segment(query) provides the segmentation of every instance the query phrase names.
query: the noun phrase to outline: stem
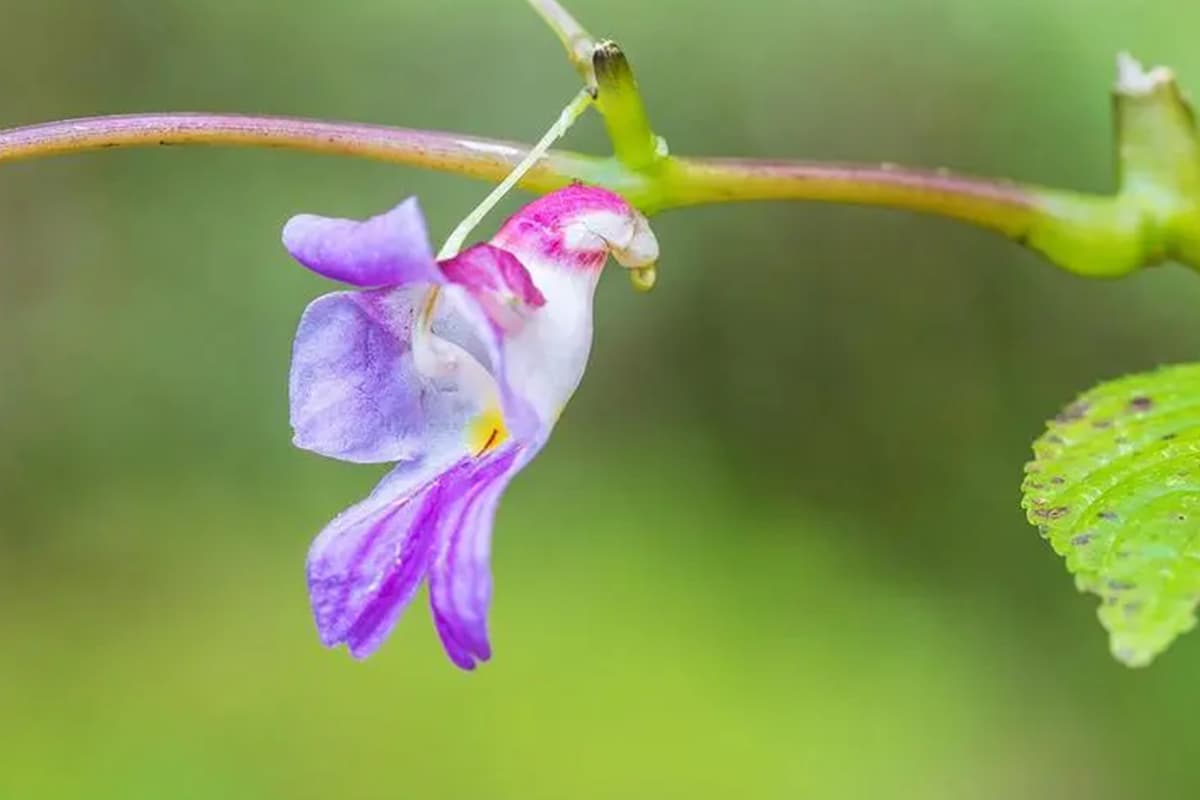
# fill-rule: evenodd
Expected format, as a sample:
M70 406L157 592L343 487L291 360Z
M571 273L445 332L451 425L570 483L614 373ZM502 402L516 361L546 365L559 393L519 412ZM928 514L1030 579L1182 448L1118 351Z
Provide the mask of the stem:
M1140 229L1144 214L1125 196L1106 197L1082 195L934 171L887 166L724 159L665 158L650 172L631 169L616 159L552 150L534 162L515 184L533 193L545 193L578 181L614 190L646 213L696 205L753 200L806 200L884 206L953 218L998 232L1034 249L1062 267L1086 276L1122 275L1142 265ZM278 117L185 113L99 117L58 122L0 131L0 163L117 147L196 144L282 148L358 157L449 172L493 182L504 180L530 153L528 145L452 133Z
M1004 182L899 167L762 161L750 159L673 159L660 183L627 170L614 160L552 149L518 180L519 187L539 194L579 180L618 191L644 210L656 212L679 207L735 201L795 199L881 205L953 217L1018 237L1025 221L1036 212L1028 189ZM487 181L501 181L529 154L528 144L442 132L291 118L215 114L169 113L75 119L0 131L0 163L120 147L183 145L219 145L288 149L356 157L459 174Z
M797 162L776 162L741 159L703 159L677 158L668 177L668 207L751 200L806 200L892 207L953 218L996 231L1014 239L1025 234L1038 213L1032 190L1012 183L960 176L943 171L930 171L885 165L832 164Z
M570 13L555 0L528 0L530 5L556 34L565 48L569 62L582 77L588 86L595 86L595 80L593 72L592 55L596 45L595 40Z
M890 207L959 220L1000 234L1035 251L1063 269L1090 278L1120 277L1165 256L1145 250L1146 212L1138 197L1125 193L1106 197L954 174L945 170L924 170L885 165L879 166L725 159L695 159L673 158L663 176L663 200L653 210L722 202L757 200L804 200ZM1174 254L1187 263L1193 263L1181 254Z
M644 172L658 165L665 157L665 145L660 149L659 140L650 127L645 107L630 65L619 45L609 40L598 42L555 0L527 0L533 8L556 34L566 49L568 61L584 80L586 86L595 90L596 107L602 115L617 161L635 172Z
M322 121L295 118L228 114L160 113L156 114L107 116L60 121L0 131L0 163L111 148L180 145L220 145L287 149L363 158L444 171L488 181L500 181L529 153L527 144L444 132L398 128L366 124ZM554 152L532 167L518 185L533 192L547 192L569 183L572 177L590 175L602 160L574 153Z

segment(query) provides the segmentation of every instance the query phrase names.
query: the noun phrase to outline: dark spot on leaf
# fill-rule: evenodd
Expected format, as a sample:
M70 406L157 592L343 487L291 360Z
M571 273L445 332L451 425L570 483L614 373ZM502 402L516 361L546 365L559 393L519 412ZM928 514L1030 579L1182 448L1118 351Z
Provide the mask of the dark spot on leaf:
M1060 485L1065 483L1065 478L1061 476L1055 476L1050 479L1051 484Z
M1143 609L1143 603L1135 601L1126 603L1122 608L1126 616L1134 616Z
M1052 508L1046 508L1034 509L1033 514L1038 517L1049 520L1056 520L1066 515L1069 511L1069 507L1065 506L1059 506Z
M1153 405L1153 400L1147 396L1136 396L1130 400L1129 407L1132 411L1139 412L1143 412L1149 410Z
M1093 421L1092 426L1097 429L1106 429L1112 426L1112 421L1107 419L1102 419Z
M1107 583L1108 588L1114 591L1126 591L1135 588L1135 584L1125 581L1110 579Z
M1090 532L1085 532L1072 537L1070 543L1074 546L1080 547L1085 546L1091 542L1094 536L1094 534Z
M1076 402L1066 407L1055 417L1054 421L1061 423L1070 423L1082 419L1086 414L1090 408L1090 404L1083 402Z
M1032 489L1041 490L1045 488L1045 484L1038 482L1032 482L1028 484L1028 487Z
M1118 515L1114 512L1110 511L1102 511L1097 515L1100 519L1108 521L1115 521L1118 519Z
M1164 441L1176 438L1178 434L1175 431L1170 433L1164 434L1160 439Z
M1123 436L1118 436L1114 438L1114 443L1118 445L1126 445L1130 443L1129 437Z
M1186 521L1187 518L1185 514L1179 513L1181 514L1176 514L1175 517L1176 521L1182 522Z
M1057 445L1065 444L1065 440L1060 436L1056 434L1051 434L1046 437L1045 441L1046 441L1052 444L1059 444Z
M1104 598L1104 606L1115 606L1118 602L1118 597L1114 595L1109 595Z

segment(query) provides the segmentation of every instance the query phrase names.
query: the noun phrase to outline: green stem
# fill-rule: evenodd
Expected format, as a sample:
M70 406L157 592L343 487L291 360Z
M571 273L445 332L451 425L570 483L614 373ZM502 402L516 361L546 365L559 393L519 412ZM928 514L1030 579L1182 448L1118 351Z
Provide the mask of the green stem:
M665 157L651 170L635 171L615 158L600 158L567 151L550 151L519 179L518 187L541 194L578 181L613 189L647 213L705 204L755 200L805 200L884 206L953 218L997 232L1034 248L1065 269L1091 276L1121 275L1139 266L1141 210L1127 198L1087 196L935 171L888 166ZM442 132L288 118L180 113L86 118L0 131L0 163L117 147L200 144L281 148L359 157L453 173L498 183L530 153L528 145Z
M1037 252L1065 270L1089 277L1119 277L1146 264L1141 238L1144 216L1138 202L1126 195L1100 196L960 175L944 170L922 170L895 166L798 162L773 162L738 159L702 159L674 158L662 178L664 196L660 208L749 200L804 200L887 207L946 217L994 231Z
M666 178L665 207L671 207L745 200L806 200L892 207L944 216L975 224L1017 239L1027 233L1038 212L1032 189L1007 182L958 176L942 170L922 170L885 165L873 165L764 161L740 159L704 159L676 158Z
M592 57L596 44L594 39L567 10L555 0L528 0L529 4L555 33L564 47L569 61L588 86L595 86Z

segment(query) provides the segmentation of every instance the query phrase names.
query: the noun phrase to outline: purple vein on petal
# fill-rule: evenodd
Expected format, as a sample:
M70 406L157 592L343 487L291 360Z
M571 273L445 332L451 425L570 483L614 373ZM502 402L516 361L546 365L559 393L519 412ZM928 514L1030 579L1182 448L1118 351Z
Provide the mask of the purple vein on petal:
M309 559L309 586L321 639L328 647L355 639L353 649L366 654L383 639L367 641L370 631L386 621L387 612L392 614L390 628L424 576L435 545L435 520L443 494L443 483L468 462L462 461L439 475L422 469L419 464L403 464L386 477L368 498L331 522L315 541Z
M432 491L424 498L403 551L397 557L393 570L384 580L375 597L364 609L345 636L346 645L354 658L363 659L373 653L382 643L415 593L432 557L441 490L440 485L435 485Z
M495 511L500 496L512 475L521 446L513 446L484 463L475 473L464 478L468 485L465 495L455 508L452 517L443 522L442 543L430 571L430 601L439 634L449 655L461 668L472 668L475 660L487 660L492 655L487 630L487 620L491 578L486 556L488 548L478 546L490 541Z

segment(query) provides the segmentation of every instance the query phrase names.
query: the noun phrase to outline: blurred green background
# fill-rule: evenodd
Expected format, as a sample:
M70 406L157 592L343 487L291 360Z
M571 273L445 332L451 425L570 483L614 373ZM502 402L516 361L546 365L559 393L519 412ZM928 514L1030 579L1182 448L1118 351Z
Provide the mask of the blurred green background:
M1200 357L1200 279L1174 266L1111 284L1070 278L1006 241L945 221L877 210L795 204L731 206L670 213L654 220L663 248L659 290L641 298L614 274L601 287L593 366L549 448L510 490L498 521L493 663L468 676L445 661L420 600L380 655L363 664L318 646L303 585L303 560L312 533L371 486L380 470L328 462L290 448L285 396L290 337L303 304L329 287L289 262L277 241L281 223L295 211L364 216L416 192L441 238L486 188L458 178L305 154L179 148L84 155L0 168L0 798L1106 798L1198 796L1200 638L1185 637L1149 671L1127 671L1110 659L1093 608L1017 508L1021 467L1044 420L1081 388L1126 372ZM900 161L1106 191L1112 178L1108 90L1118 49L1176 67L1184 84L1200 90L1200 6L1190 0L574 0L571 7L596 34L615 36L631 55L658 129L678 153ZM173 109L285 113L449 129L532 140L578 86L553 37L519 0L224 0L7 0L0 15L0 125L109 112ZM570 147L605 147L592 119L571 134Z

